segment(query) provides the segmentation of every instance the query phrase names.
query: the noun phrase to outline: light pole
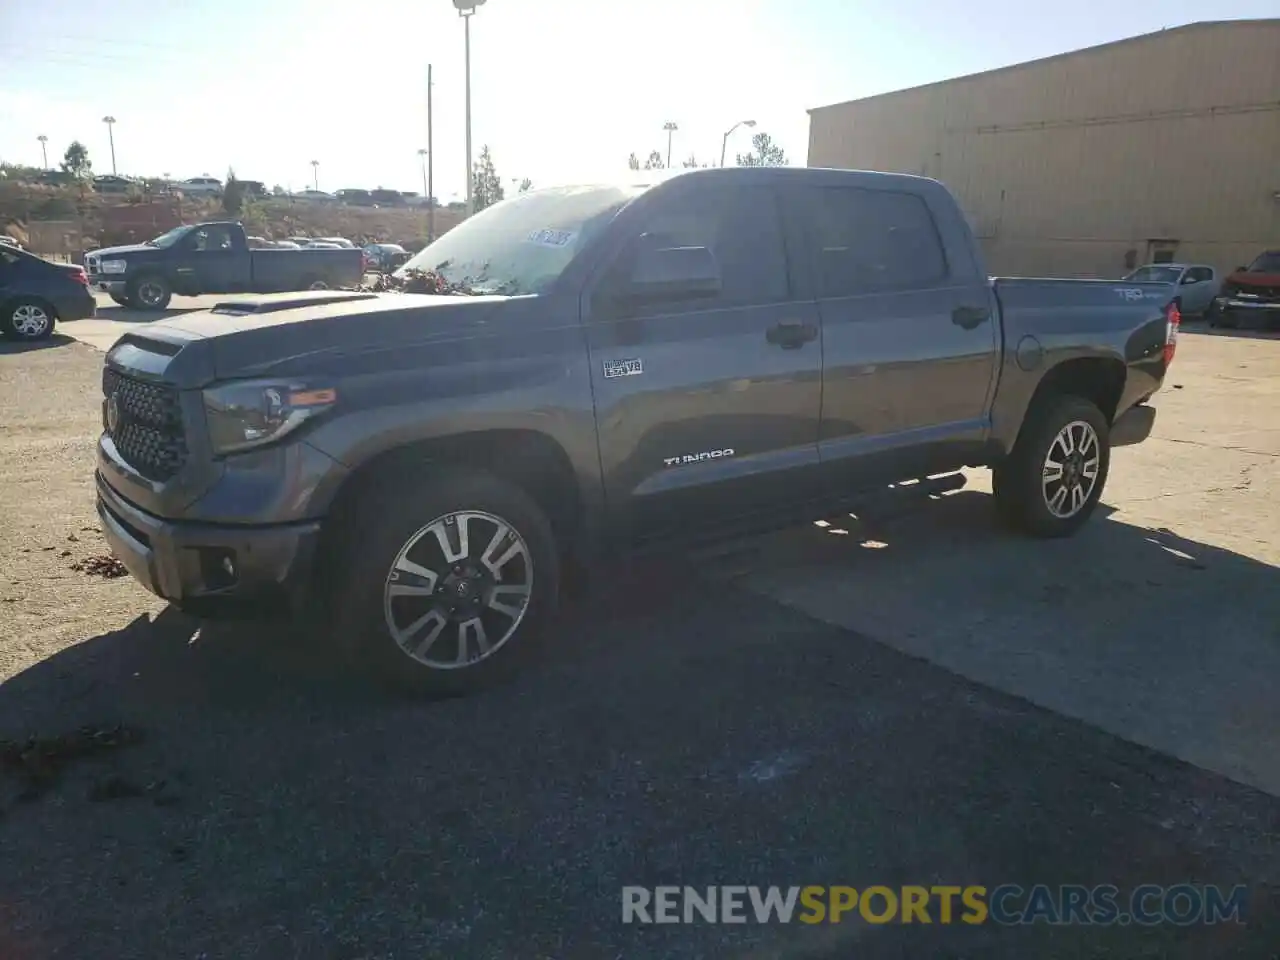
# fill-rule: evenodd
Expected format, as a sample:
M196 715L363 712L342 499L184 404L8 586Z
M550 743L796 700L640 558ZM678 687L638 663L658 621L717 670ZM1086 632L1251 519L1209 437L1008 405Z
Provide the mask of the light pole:
M669 170L671 163L672 141L673 133L678 129L678 125L674 122L669 122L664 124L663 128L668 134L668 147L666 159L666 166Z
M464 22L465 50L465 123L466 173L466 215L470 217L474 209L472 155L471 109L470 28L470 18L486 0L452 0Z
M116 162L114 146L113 129L114 125L117 121L112 115L102 117L102 121L108 126L110 148L112 163L112 170L113 176L117 174Z
M314 189L319 193L318 180L318 171L319 161L312 159L309 164L313 167L313 179Z
M723 168L725 165L727 142L730 136L741 126L746 126L753 129L756 125L756 120L744 120L737 123L724 133L722 141L722 149L720 166Z
M48 170L47 149L47 145L48 136L41 134L37 138L41 145L42 153L42 163L43 169Z
M427 172L427 165L428 149L422 148L416 152L420 157L424 192L423 193L424 199L429 197L429 192Z

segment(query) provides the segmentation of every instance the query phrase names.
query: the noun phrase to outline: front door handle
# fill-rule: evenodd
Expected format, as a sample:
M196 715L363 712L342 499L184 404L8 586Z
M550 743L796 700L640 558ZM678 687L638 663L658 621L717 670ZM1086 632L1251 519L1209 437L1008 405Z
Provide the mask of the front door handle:
M975 328L987 320L991 314L987 306L957 306L952 313L952 322L966 330Z
M766 337L768 342L786 349L794 349L817 338L817 326L794 318L781 321L768 330Z

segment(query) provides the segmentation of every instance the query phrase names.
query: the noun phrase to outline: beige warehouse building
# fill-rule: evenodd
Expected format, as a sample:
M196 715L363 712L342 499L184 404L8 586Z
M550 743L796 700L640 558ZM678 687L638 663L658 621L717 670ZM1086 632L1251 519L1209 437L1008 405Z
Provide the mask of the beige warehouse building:
M1226 271L1249 261L1265 247L1280 247L1280 20L1199 23L944 82L810 110L809 166L919 173L944 181L959 198L986 250L992 274L1116 277L1133 263L1166 260L1206 262Z

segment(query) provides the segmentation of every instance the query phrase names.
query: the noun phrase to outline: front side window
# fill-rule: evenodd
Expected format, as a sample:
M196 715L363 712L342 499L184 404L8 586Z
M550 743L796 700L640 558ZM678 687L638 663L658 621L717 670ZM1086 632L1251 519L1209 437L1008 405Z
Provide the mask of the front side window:
M1198 283L1213 280L1213 274L1211 269L1203 267L1196 267L1188 270L1187 279L1187 283Z
M710 251L720 271L721 293L714 301L699 300L689 305L689 309L708 309L718 306L770 304L784 301L790 298L786 251L772 190L748 187L735 190L704 190L667 197L648 217L632 239L610 274L626 273L634 254L642 245L654 248L703 247Z
M945 253L934 220L924 200L911 193L850 188L823 188L806 191L805 220L811 240L819 298L835 298L896 289L923 289L938 286L949 277Z
M232 246L231 235L228 227L219 225L205 226L196 231L193 237L192 249L198 252L208 252L230 250Z

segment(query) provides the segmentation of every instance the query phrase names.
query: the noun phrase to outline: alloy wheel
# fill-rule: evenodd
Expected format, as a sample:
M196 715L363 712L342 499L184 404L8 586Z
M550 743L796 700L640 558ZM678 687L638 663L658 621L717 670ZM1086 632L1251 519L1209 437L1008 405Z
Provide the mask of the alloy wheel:
M1042 468L1042 491L1046 505L1055 518L1067 519L1079 513L1088 502L1097 483L1101 462L1101 445L1093 426L1082 420L1075 420L1063 427L1049 446Z
M16 308L12 316L12 330L21 337L34 339L42 336L48 331L51 322L49 315L45 309L35 304L23 304Z
M149 306L153 306L158 304L163 300L164 294L164 289L159 283L152 281L144 281L139 285L137 296L142 303Z
M469 667L495 654L515 633L524 618L532 592L534 571L529 547L515 526L493 514L480 511L465 511L440 516L417 531L399 551L384 582L384 623L397 645L408 656L431 669L450 670Z

